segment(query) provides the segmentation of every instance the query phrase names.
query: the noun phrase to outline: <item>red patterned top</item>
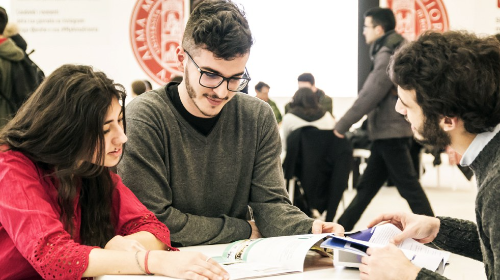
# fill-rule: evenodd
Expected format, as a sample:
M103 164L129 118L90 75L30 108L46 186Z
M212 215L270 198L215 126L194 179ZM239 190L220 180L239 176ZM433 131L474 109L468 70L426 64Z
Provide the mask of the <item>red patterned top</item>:
M79 235L81 220L79 205L75 202L75 216L74 221L75 235L72 239L60 220L60 210L57 200L58 193L52 178L45 176L47 172L37 166L22 153L13 151L0 152L0 279L81 279L83 272L87 269L89 252L95 247L78 244L81 240ZM153 213L149 211L123 183L118 175L111 174L116 187L113 197L113 207L114 215L117 219L115 230L117 235L128 235L141 231L146 231L151 233L173 250L178 250L170 246L170 233L168 229L163 223L159 222Z

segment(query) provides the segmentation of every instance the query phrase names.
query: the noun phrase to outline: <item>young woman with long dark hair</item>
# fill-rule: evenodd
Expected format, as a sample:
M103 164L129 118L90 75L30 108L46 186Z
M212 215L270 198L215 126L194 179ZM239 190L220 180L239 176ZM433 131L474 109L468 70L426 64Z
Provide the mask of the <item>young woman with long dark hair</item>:
M27 278L72 279L110 274L157 274L188 279L227 279L227 274L217 263L200 253L192 252L180 252L171 246L169 230L123 185L119 176L110 171L120 160L126 140L124 118L124 103L125 93L121 85L116 84L103 73L94 70L88 66L64 65L53 72L41 85L20 109L16 116L6 125L0 133L0 279L23 279Z

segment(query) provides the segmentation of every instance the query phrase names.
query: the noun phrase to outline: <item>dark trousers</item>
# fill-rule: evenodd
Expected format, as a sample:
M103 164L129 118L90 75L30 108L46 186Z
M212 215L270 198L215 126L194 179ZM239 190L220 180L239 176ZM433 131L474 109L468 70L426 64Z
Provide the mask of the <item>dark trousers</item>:
M346 231L350 231L358 221L361 216L373 198L378 192L390 175L393 182L401 196L406 199L413 213L434 216L433 212L427 197L418 180L418 176L413 164L410 152L411 138L393 138L391 139L375 140L370 148L371 154L367 166L356 188L357 192L356 196L341 216L337 222L344 227Z

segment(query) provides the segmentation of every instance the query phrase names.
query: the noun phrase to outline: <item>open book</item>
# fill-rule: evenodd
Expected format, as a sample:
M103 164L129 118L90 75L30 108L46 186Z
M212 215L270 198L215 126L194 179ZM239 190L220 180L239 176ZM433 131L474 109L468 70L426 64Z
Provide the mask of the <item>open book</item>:
M307 252L317 243L321 243L330 234L310 234L306 235L284 236L279 237L263 238L251 240L250 239L233 242L226 247L222 256L212 258L220 263L229 273L232 279L240 279L262 277L266 276L296 272L303 272L304 268L304 262Z
M388 244L391 238L402 232L395 225L388 223L357 232L346 234L346 237L332 236L321 244L321 247L334 249L334 265L338 266L359 267L361 262L361 256L366 256L366 250L370 247L383 247ZM448 261L450 254L449 252L437 250L424 245L412 239L406 239L398 246L412 263L416 265L442 274L444 270L445 265Z

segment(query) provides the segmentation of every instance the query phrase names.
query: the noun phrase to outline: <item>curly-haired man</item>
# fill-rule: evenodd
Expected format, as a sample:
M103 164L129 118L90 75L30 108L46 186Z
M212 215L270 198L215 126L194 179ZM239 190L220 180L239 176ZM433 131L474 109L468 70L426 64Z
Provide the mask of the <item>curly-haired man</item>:
M500 44L494 37L480 38L472 34L456 32L436 33L426 33L413 42L400 49L394 56L390 65L390 72L392 79L398 86L398 101L395 109L410 122L415 138L421 142L443 147L449 145L462 155L461 164L468 166L473 170L477 178L478 192L476 200L476 223L447 217L429 217L412 214L399 213L382 215L371 222L369 227L386 220L403 229L403 233L393 239L394 243L399 243L406 238L413 238L423 243L432 242L440 248L484 262L487 279L496 279L500 274L500 216L498 212L500 206L500 117ZM368 249L369 256L362 259L363 264L360 268L362 279L444 279L444 277L428 270L416 267L393 245L378 249Z

